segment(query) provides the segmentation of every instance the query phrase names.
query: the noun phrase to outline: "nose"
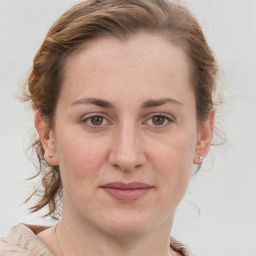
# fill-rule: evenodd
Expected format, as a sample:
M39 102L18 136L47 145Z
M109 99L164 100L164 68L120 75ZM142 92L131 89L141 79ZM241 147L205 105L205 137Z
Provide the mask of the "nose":
M132 124L124 124L116 129L113 135L111 143L111 149L108 158L109 163L116 169L120 170L124 172L130 172L136 170L145 165L146 161L146 157L145 153L143 149L144 145L139 129L139 128Z

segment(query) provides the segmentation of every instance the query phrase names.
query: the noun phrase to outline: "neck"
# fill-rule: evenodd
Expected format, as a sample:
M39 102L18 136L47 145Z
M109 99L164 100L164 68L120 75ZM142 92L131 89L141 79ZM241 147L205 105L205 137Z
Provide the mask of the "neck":
M165 223L158 230L150 231L138 234L135 233L131 234L109 234L86 223L78 221L74 218L71 219L64 215L58 226L57 234L59 243L64 256L71 255L80 255L82 251L84 255L89 255L98 256L102 255L121 256L140 256L144 255L151 256L171 256L170 247L170 241L169 237L170 235L171 223Z

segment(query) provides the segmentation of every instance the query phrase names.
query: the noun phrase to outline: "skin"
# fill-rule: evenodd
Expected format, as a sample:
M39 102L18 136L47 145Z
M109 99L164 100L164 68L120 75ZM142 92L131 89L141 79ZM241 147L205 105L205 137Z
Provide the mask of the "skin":
M202 127L197 127L197 123L194 94L190 77L190 69L185 52L180 48L157 36L151 35L139 34L124 42L111 37L95 40L71 55L66 64L64 81L57 104L54 128L48 132L48 127L37 111L35 118L35 125L41 137L45 152L45 160L52 165L59 165L64 189L63 216L58 226L57 233L64 255L97 255L125 256L154 255L165 256L170 255L169 236L176 208L184 195L190 179L192 164L200 164L199 157L207 155L212 137L214 121L214 111L210 114L209 118ZM104 184L115 181L130 182L137 181L149 184L153 187L144 197L128 202L120 201L109 196L101 187ZM57 255L61 255L55 243L53 228L49 228L37 235ZM99 105L99 101L91 101L91 99L100 99L108 102L111 106ZM158 106L152 105L152 101L158 101ZM178 255L172 249L172 255ZM100 117L92 119L92 115Z

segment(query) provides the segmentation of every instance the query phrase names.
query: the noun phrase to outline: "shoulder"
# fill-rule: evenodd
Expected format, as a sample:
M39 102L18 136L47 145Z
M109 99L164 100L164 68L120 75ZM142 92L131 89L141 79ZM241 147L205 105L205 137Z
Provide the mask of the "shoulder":
M177 255L186 256L199 256L197 255L192 253L192 252L187 245L186 245L182 243L176 239L172 237L170 239L170 244L173 249L174 250L178 253L180 253Z
M30 227L34 227L32 226L27 226L23 224L18 224L11 229L6 238L0 238L0 255L3 256L9 256L13 255L18 256L30 256L34 255L43 256L53 256L53 255L49 250L41 241L36 235Z
M0 255L3 256L11 256L15 255L18 256L22 256L29 255L27 250L25 250L19 246L16 246L15 243L14 243L8 239L8 237L4 238L0 238Z

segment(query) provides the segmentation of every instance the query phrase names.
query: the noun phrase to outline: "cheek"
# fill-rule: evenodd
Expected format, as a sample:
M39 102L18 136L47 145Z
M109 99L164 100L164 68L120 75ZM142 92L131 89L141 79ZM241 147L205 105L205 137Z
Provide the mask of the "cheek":
M157 170L159 181L158 183L161 184L163 193L170 196L162 197L167 199L169 204L176 205L180 202L187 188L190 178L194 155L195 141L188 136L177 136L166 141L163 143L157 145L151 153L152 157L155 161L153 161L154 169ZM154 152L158 152L157 154L153 157Z
M85 183L89 183L91 185L96 185L97 177L106 157L107 149L104 145L104 141L100 140L92 140L85 138L81 136L66 136L64 140L57 140L57 152L59 160L59 164L64 188L66 189L79 186L84 187Z

